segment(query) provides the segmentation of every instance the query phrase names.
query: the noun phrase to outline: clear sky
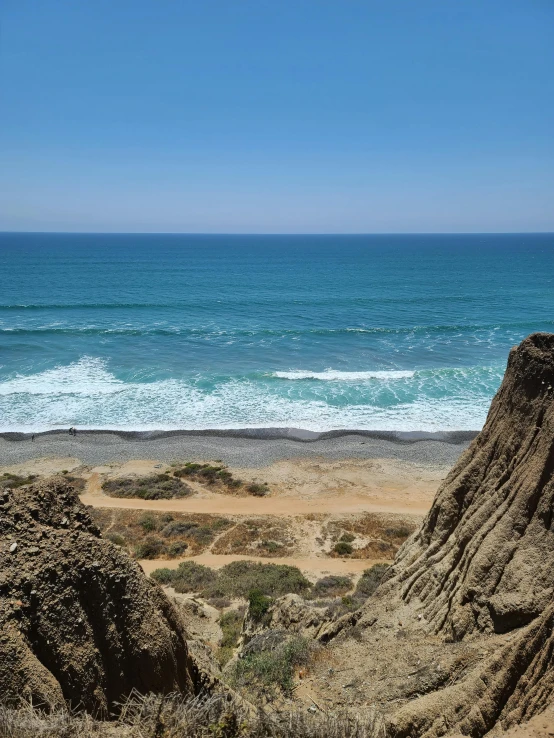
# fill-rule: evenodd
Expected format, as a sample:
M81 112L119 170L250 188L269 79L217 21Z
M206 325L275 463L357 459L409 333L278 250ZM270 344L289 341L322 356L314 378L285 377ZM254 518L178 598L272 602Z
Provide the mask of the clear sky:
M0 230L247 232L554 231L554 0L0 0Z

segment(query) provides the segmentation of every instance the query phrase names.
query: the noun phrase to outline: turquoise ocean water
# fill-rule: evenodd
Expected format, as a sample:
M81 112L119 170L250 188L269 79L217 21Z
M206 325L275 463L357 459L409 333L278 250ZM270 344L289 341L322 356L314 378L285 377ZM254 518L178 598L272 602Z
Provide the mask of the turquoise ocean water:
M391 236L223 236L0 234L0 430L41 430L74 425L79 428L176 429L291 427L311 429L428 430L480 429L503 373L509 348L534 330L554 331L554 235Z

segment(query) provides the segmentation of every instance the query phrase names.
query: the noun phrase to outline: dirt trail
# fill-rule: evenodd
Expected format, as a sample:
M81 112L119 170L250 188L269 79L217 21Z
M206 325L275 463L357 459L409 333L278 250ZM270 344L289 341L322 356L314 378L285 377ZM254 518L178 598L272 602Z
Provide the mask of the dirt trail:
M138 561L147 574L160 567L175 568L183 561L192 561L213 568L217 569L234 561L257 561L262 563L283 564L297 567L302 571L308 574L319 575L324 573L341 574L352 574L359 573L377 563L381 563L383 560L329 558L298 558L290 557L268 558L235 554L229 555L202 553L202 554L184 559L166 559L144 560Z
M206 513L218 515L275 516L297 516L314 514L378 513L393 513L413 515L424 515L430 507L430 501L415 498L412 502L404 501L400 504L385 494L381 500L373 498L370 502L368 497L359 495L336 498L308 499L297 499L290 497L245 498L214 494L209 497L195 497L183 499L155 500L144 500L133 498L115 498L88 492L81 496L81 501L86 505L107 508L151 510L192 513Z

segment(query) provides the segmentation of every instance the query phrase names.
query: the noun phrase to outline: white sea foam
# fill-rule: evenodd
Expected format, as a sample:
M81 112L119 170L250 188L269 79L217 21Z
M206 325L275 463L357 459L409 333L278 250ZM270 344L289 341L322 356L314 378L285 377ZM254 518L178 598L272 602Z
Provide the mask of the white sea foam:
M361 374L363 379L390 377L390 373L360 372L335 372L345 383L291 383L285 392L284 385L259 378L232 378L212 383L207 389L205 381L198 383L193 379L171 379L148 382L123 382L112 374L103 360L85 357L78 362L28 376L17 376L0 383L0 431L43 430L59 427L100 428L124 430L289 427L298 427L316 431L340 429L393 430L475 430L483 426L491 397L500 379L500 373L491 369L490 375L478 369L428 370L424 372L405 372L405 382L360 382L358 386L349 379ZM323 372L325 379L331 373Z
M300 370L282 371L273 372L272 376L283 379L292 380L304 380L308 379L326 381L332 381L361 382L374 379L381 380L390 380L412 378L416 372L408 370L386 370L364 371L353 372L328 369L322 372L316 372Z

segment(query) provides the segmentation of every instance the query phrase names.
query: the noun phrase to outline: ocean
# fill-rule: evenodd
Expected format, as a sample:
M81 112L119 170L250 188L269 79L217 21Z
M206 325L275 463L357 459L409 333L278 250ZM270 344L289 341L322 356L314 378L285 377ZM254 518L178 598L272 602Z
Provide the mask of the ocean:
M194 429L290 427L321 431L335 429L398 430L478 430L483 426L491 399L501 382L509 349L532 331L554 331L554 235L213 236L209 235L5 234L0 234L0 431L37 431L61 427L125 429Z

